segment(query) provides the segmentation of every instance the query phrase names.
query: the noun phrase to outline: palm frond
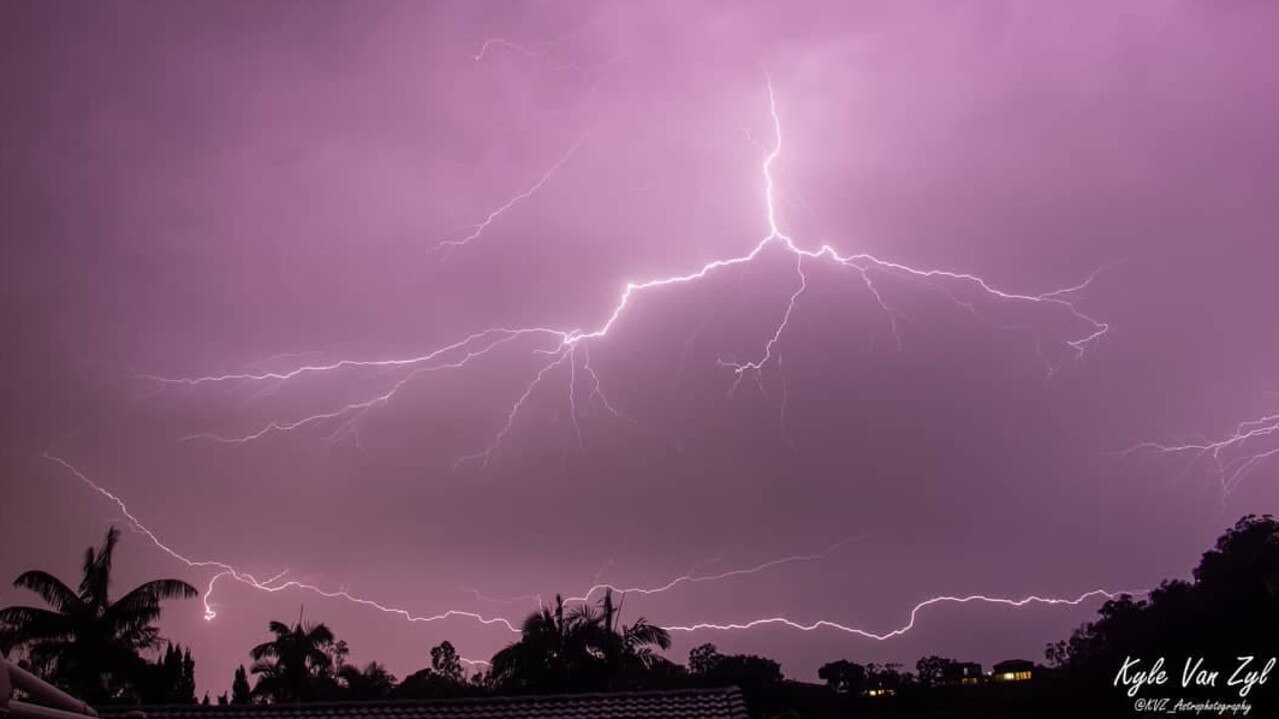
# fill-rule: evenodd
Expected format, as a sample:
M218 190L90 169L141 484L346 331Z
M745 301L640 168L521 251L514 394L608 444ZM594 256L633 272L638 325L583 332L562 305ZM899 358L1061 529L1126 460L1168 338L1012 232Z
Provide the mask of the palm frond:
M568 624L600 624L603 620L603 615L598 612L589 605L583 604L571 610L568 615Z
M250 668L250 673L257 674L272 675L278 673L278 669L276 663L264 661L254 661Z
M14 606L0 609L0 628L3 628L4 640L7 644L17 645L35 641L44 641L70 637L74 632L74 627L65 615L45 609L22 606Z
M104 624L121 632L149 625L160 618L162 612L159 604L148 606L144 605L131 608L123 608L113 605L103 616Z
M150 581L138 586L121 600L125 599L133 594L141 592L150 592L157 600L180 599L187 599L196 597L199 593L195 587L184 581L175 579L160 579Z
M322 623L314 625L308 625L304 627L306 640L317 645L326 645L334 643L335 637L331 630L325 624Z
M105 607L108 603L109 584L114 550L120 536L120 530L113 525L108 530L102 546L95 553L92 548L86 551L84 573L80 588L81 595L96 605Z
M81 582L79 587L82 597L87 597L90 579L94 573L94 568L96 564L96 552L94 546L89 546L85 551L82 566L82 575Z
M39 570L30 570L19 575L12 585L18 588L27 589L36 593L57 612L67 612L81 603L79 596L68 586L50 573Z
M645 647L636 651L632 654L633 659L645 670L650 670L666 659L654 653L650 648Z
M649 623L642 617L625 629L624 636L628 644L635 646L655 645L663 649L669 649L671 642L669 632L663 628Z
M198 592L195 588L183 581L171 579L162 579L145 583L137 587L109 607L104 615L110 622L122 625L133 625L152 622L158 619L161 613L160 601L175 598L184 599L198 596Z
M156 649L163 644L158 628L149 624L143 624L124 628L119 634L113 645L120 645L133 650Z
M32 624L44 622L69 624L68 618L64 615L47 609L23 606L12 606L0 610L0 624L6 624L11 626L21 624Z
M274 642L265 642L254 647L250 651L250 657L260 664L263 660L270 658L275 658L279 656L278 645Z
M541 611L530 614L524 621L521 626L521 630L523 634L532 635L536 635L541 633L554 631L556 624L556 620L550 609L544 608Z

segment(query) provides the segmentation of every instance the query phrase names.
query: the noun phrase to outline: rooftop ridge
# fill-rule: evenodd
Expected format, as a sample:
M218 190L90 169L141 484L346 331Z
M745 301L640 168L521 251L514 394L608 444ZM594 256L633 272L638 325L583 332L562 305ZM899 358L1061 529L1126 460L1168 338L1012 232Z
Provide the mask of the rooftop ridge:
M483 717L485 709L528 707L530 717L555 716L553 708L558 706L595 705L624 708L629 704L647 705L645 716L689 717L693 719L746 719L747 713L742 693L736 686L604 692L539 694L421 699L390 699L363 701L337 701L277 704L204 705L200 704L134 705L117 705L98 707L101 717L118 717L145 715L149 719L162 719L166 717L260 715L291 715L375 717L379 715L400 716L419 709L447 711L454 707L466 710L466 716ZM721 704L714 712L679 710L679 703L672 703L668 711L661 711L663 702L677 702L682 699L703 699L703 708L710 709L710 704ZM613 711L608 716L627 717L635 714ZM551 709L552 713L536 712L538 708ZM513 716L507 711L503 717Z

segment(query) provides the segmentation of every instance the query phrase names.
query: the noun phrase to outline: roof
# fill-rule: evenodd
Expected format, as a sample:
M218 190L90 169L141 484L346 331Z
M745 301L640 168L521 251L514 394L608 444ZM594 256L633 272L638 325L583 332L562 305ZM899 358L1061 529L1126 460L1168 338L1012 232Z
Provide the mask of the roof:
M747 719L748 715L740 691L735 687L636 692L424 700L289 704L285 705L237 705L219 706L187 705L108 707L99 710L101 717L119 719L142 712L149 719Z

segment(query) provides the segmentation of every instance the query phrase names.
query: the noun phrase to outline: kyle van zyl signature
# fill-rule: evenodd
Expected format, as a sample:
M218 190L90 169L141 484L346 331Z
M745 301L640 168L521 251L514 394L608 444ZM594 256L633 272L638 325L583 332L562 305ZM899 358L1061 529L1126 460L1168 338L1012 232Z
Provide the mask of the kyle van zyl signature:
M1164 686L1169 679L1164 667L1166 658L1160 657L1147 668L1141 668L1142 658L1126 657L1114 680L1114 687L1124 686L1128 697L1135 697L1145 686ZM1245 698L1254 687L1264 685L1276 664L1276 657L1271 657L1267 660L1258 660L1253 656L1239 656L1233 670L1225 680L1225 687L1238 687L1238 695ZM1203 657L1187 657L1180 676L1181 688L1206 687L1217 688L1223 672L1205 665Z

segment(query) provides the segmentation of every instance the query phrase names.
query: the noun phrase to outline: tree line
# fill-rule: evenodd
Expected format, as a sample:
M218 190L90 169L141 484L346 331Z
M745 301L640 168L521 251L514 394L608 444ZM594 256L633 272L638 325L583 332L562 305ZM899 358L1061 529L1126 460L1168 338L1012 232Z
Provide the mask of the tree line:
M619 599L609 590L596 602L567 607L561 598L525 618L519 639L496 653L486 669L467 673L452 643L445 641L429 650L429 665L399 680L376 660L360 666L348 662L349 647L324 623L272 621L268 639L247 652L250 661L236 669L229 692L205 703L235 704L442 698L506 694L618 691L706 686L739 686L754 713L835 716L855 705L925 715L960 698L991 702L990 677L970 671L974 665L939 656L922 657L910 671L897 664L863 664L843 658L823 665L817 673L824 686L787 681L777 661L749 654L722 654L712 643L694 647L682 665L663 654L672 645L667 631L641 617L624 622ZM1046 665L1035 665L1034 680L1015 690L1023 697L1060 707L1092 702L1101 707L1117 707L1123 694L1107 689L1125 657L1204 656L1209 663L1251 653L1261 656L1279 652L1279 523L1271 516L1248 515L1239 520L1203 555L1190 580L1166 580L1142 600L1125 594L1103 604L1096 620L1081 625L1070 636L1045 648ZM76 590L45 571L33 570L19 574L13 585L38 594L47 607L14 606L0 610L0 651L70 693L93 703L195 703L194 660L189 650L163 639L155 626L163 601L194 598L198 592L175 578L147 582L113 601L108 594L112 557L120 535L113 526L100 547L87 550Z

